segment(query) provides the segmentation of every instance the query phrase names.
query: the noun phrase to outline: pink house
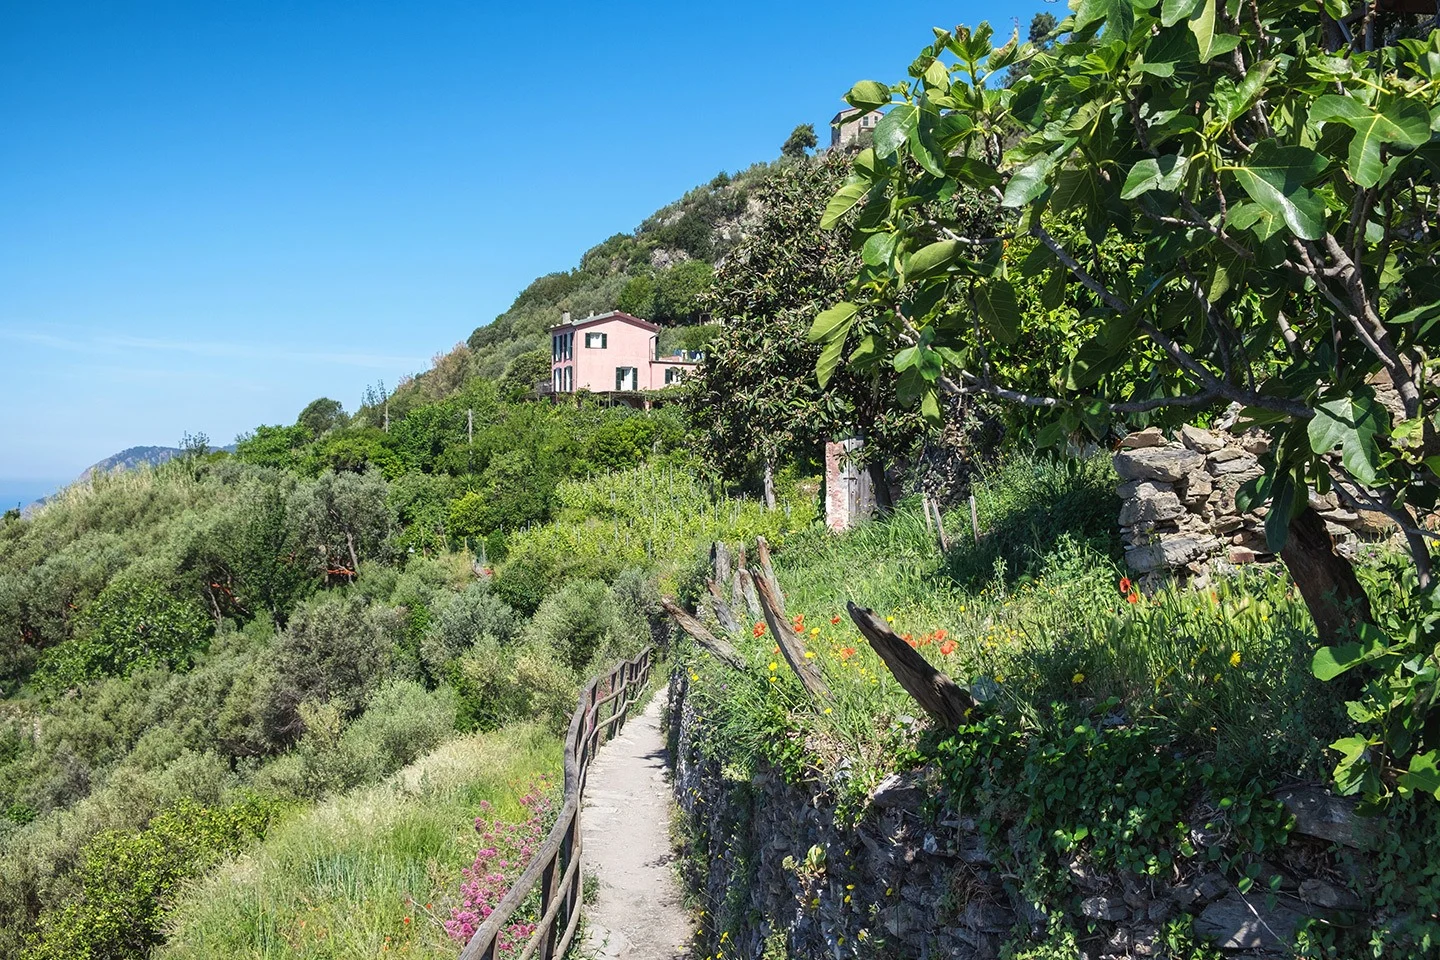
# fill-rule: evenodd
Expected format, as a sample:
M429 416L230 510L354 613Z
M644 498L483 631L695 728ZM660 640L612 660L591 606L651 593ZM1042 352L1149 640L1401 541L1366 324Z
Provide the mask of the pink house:
M698 361L685 355L661 358L657 355L660 326L619 311L571 321L568 312L560 324L552 327L552 366L551 385L555 393L571 393L580 390L602 393L629 393L659 389L678 382L698 365Z

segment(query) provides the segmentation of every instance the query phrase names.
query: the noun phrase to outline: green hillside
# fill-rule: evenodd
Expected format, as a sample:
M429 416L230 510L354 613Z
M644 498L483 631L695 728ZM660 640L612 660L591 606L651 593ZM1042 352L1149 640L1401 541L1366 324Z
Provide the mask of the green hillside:
M861 143L809 157L801 127L778 161L714 180L520 292L510 309L392 392L372 386L356 411L319 397L287 424L257 426L226 452L193 442L165 464L89 478L30 515L0 518L0 957L50 958L446 956L463 928L503 895L553 807L558 737L587 676L651 644L684 697L691 745L725 809L675 822L691 880L718 868L725 889L696 889L697 956L897 957L901 925L979 931L957 954L977 958L1423 957L1440 942L1440 591L1432 555L1440 520L1440 272L1440 35L1431 19L1390 5L1086 1L1007 40L986 26L935 31L893 84L861 79L846 97L860 114L884 113ZM550 365L546 329L561 317L617 308L661 322L665 344L706 350L699 372L637 411L585 393L552 401L532 389ZM818 456L839 439L876 500L842 533L825 524ZM868 864L901 871L905 844L945 862L931 887L851 884ZM710 590L717 540L759 555L729 612ZM795 802L765 819L806 839L792 854L751 846L754 804L778 795ZM663 611L662 596L694 610L729 646L688 641ZM1369 538L1339 541L1341 513L1374 522ZM945 848L935 835L963 823L980 849ZM764 867L786 909L757 910ZM809 846L820 809L842 843ZM1290 806L1298 786L1325 812Z

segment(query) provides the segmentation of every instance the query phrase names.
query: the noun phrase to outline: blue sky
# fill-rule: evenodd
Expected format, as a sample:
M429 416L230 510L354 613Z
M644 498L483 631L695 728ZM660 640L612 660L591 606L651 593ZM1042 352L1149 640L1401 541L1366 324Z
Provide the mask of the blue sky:
M68 480L90 463L130 445L175 445L184 432L204 431L218 444L259 423L290 422L309 399L328 394L353 409L367 382L394 383L490 320L535 276L575 265L583 251L717 173L772 158L795 123L813 122L820 134L853 80L899 78L934 26L990 18L1000 33L1049 5L1045 0L908 4L731 2L718 5L620 2L601 4L434 2L44 2L0 0L0 406L0 482L14 487Z

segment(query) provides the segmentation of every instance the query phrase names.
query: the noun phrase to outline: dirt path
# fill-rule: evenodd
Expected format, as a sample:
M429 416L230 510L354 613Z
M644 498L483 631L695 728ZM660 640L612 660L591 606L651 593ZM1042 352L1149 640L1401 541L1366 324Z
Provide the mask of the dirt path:
M581 953L602 960L671 960L689 956L690 922L682 903L669 837L670 792L666 777L665 742L659 726L665 697L657 694L641 714L630 717L620 735L601 748L589 769L582 817L584 872L599 879L598 901L585 909L586 937Z

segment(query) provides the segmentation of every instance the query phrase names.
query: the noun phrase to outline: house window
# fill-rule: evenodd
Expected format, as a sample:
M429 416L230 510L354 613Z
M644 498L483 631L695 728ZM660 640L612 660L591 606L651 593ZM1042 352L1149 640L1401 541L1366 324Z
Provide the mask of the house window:
M679 367L666 367L664 375L664 381L665 385L670 385L678 382L683 379L684 373L684 369Z
M574 392L574 368L567 366L564 370L565 392Z
M603 332L590 332L585 335L585 347L588 349L606 349L608 345L608 334Z
M616 367L616 384L615 389L621 391L634 391L638 389L638 370L634 367Z

